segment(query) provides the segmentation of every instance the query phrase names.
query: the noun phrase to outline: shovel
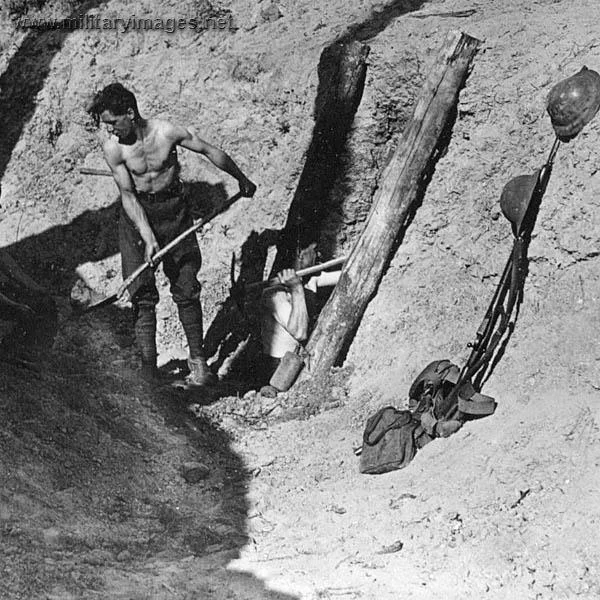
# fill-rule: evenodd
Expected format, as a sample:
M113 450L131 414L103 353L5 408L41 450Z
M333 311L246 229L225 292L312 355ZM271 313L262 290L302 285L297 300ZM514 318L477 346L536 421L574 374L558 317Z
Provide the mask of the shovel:
M198 230L211 220L216 216L227 209L241 197L241 193L239 192L231 197L216 209L183 232L171 241L154 255L151 260L142 264L122 283L117 292L107 297L101 296L94 298L86 305L78 309L81 312L87 312L113 303L120 298L121 298L127 289L146 269L155 267L161 261L163 257L187 237Z
M340 265L344 263L347 257L343 256L325 262L320 264L309 267L296 271L296 274L300 277L320 272L332 267ZM271 278L273 279L250 283L245 286L246 291L250 291L258 289L262 289L272 287L279 284L280 282L278 278Z

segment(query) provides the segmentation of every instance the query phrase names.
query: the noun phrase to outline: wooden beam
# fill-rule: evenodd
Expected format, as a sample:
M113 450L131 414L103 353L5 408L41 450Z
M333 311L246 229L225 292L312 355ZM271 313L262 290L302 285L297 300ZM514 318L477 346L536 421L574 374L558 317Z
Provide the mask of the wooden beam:
M306 348L310 356L309 371L304 373L301 379L326 373L336 362L357 328L361 318L382 277L384 269L391 259L390 255L397 237L419 193L423 180L430 172L445 131L455 113L459 92L467 76L480 41L457 31L449 33L430 71L422 90L413 115L406 128L399 146L384 170L364 229L344 265L339 282L321 313Z
M319 228L327 207L329 195L339 170L339 162L345 146L346 139L362 96L366 74L366 60L370 50L369 46L356 41L348 43L335 43L324 49L321 55L318 68L319 83L315 105L315 123L312 140L308 149L304 167L290 207L286 224L277 247L277 255L273 266L272 275L283 268L292 266L298 248L304 249L313 242L318 242Z

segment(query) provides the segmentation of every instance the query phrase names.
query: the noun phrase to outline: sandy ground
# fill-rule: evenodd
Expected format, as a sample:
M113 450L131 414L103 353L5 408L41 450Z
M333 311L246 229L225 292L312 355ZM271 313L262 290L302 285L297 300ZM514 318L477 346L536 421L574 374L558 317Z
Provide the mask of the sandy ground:
M560 599L600 597L599 498L599 314L598 119L559 152L530 250L531 262L520 319L503 359L484 390L498 401L496 413L422 449L407 469L379 476L360 476L353 448L359 445L366 417L385 404L404 406L410 382L429 361L445 357L462 364L511 247L510 227L498 210L500 191L509 178L541 167L554 139L544 103L552 84L585 66L600 69L599 6L592 0L414 2L223 2L210 10L232 16L236 30L194 33L14 32L3 16L0 103L2 111L0 243L34 276L51 290L60 308L60 334L31 370L2 364L0 415L0 598L235 599ZM142 112L190 123L228 151L259 185L259 192L216 219L202 233L204 305L209 328L232 317L226 310L232 252L239 272L242 248L282 227L310 139L320 51L342 35L371 46L365 90L348 143L344 174L333 189L335 205L325 233L331 255L347 252L360 230L386 157L397 143L431 61L449 29L460 29L483 42L460 100L449 146L361 324L342 369L326 384L268 402L231 385L212 397L192 398L150 389L138 381L128 308L121 306L81 318L72 316L67 298L78 276L101 293L114 290L120 278L115 229L117 194L109 179L80 176L78 166L104 167L97 136L82 107L92 91L117 78L139 93ZM235 191L235 185L189 153L182 153L183 174L195 189L200 211ZM159 320L161 364L186 356L181 333L162 275ZM88 2L91 15L159 15L157 2ZM204 477L192 484L182 476L187 462L204 464ZM175 2L165 3L161 12L177 11Z

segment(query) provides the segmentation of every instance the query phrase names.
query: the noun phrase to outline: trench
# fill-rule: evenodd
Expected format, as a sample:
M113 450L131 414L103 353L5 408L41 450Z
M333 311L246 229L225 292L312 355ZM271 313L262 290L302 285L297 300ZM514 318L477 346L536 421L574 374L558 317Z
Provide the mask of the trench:
M121 355L130 356L133 350L119 341L119 326L129 315L115 306L104 313L75 320L64 315L68 309L65 293L71 288L76 264L109 256L117 252L114 226L117 202L106 208L87 211L67 225L55 227L7 247L12 256L27 257L56 294L60 310L59 332L33 369L17 364L3 365L0 382L2 392L0 442L0 523L3 539L8 540L0 552L0 574L2 597L94 597L110 586L112 598L130 598L141 590L188 589L192 580L198 597L217 597L216 587L236 598L240 588L250 589L247 597L280 600L292 600L292 596L267 590L258 578L226 572L226 566L248 542L247 523L250 507L245 493L252 473L233 447L233 438L212 421L193 418L183 402L141 384L119 362ZM36 108L38 95L44 88L53 58L61 51L69 31L29 32L0 78L0 117L4 135L0 153L0 175L4 174ZM350 113L321 117L320 130L336 132L328 142L328 176L321 182L326 197L344 174L341 160L356 108L354 104ZM266 258L266 249L273 244L278 232L266 231L250 239L242 250L249 277ZM374 35L400 14L400 5L411 7L421 3L393 3L375 18L350 30L355 32L337 43ZM208 478L192 485L181 476L183 464L196 461L208 467ZM304 233L316 231L326 213L312 214ZM315 105L325 104L326 89L321 83ZM75 14L100 6L100 1L82 4ZM216 319L210 334L221 340ZM222 323L232 324L225 309L219 318ZM83 240L95 239L99 243L90 249ZM224 358L238 340L223 348ZM91 341L100 337L107 351ZM39 57L34 72L26 67ZM357 80L362 93L364 75Z

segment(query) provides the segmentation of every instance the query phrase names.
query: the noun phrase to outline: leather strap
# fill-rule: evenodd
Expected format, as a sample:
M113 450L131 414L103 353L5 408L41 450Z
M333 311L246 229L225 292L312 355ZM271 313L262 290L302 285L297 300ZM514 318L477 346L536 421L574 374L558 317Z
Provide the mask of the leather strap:
M480 416L487 416L494 413L496 406L495 400L491 397L480 393L476 391L471 382L466 382L460 386L458 394L458 407L459 411L467 415Z

